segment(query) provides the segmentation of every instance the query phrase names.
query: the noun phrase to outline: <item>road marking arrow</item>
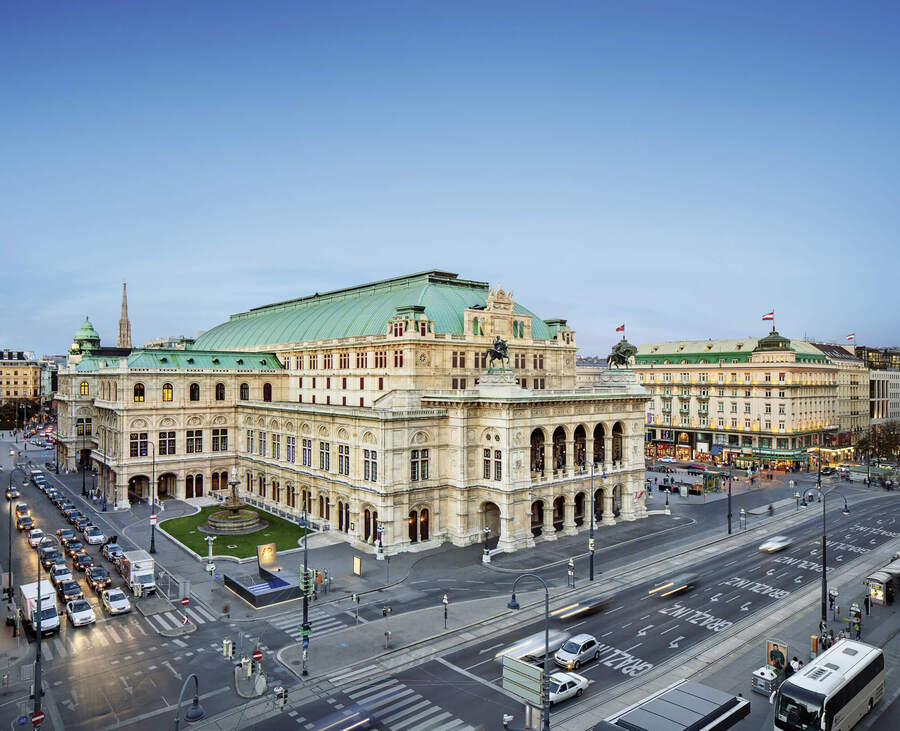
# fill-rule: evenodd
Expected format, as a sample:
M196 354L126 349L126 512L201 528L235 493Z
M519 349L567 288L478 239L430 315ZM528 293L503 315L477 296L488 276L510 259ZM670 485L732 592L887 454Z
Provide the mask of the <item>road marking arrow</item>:
M875 545L876 544L876 540L875 539L871 539L870 542L871 545Z
M168 668L177 679L182 680L182 675L175 670L169 661L165 661L161 664Z
M771 569L766 572L767 577L773 575L776 571L776 569Z
M120 676L120 681L121 681L123 685L125 690L131 695L133 694L133 687L128 684L124 676Z
M740 610L743 611L748 611L750 606L752 605L752 602L747 602L742 605L741 604Z
M655 626L651 624L645 627L638 631L637 636L646 636L648 630L653 628Z
M803 582L803 577L801 576L799 576L794 579L794 583L799 584Z
M685 639L685 637L683 636L678 636L673 640L669 643L669 647L672 648L678 648L679 646L679 641Z
M711 602L717 602L719 597L723 595L720 593L718 593L709 598Z
M839 555L834 559L838 562L842 562L843 560L843 555Z

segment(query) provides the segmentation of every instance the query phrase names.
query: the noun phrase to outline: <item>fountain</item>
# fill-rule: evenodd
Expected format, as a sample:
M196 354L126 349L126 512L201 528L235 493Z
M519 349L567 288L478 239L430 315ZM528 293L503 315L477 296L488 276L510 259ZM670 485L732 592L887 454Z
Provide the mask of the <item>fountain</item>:
M246 534L260 530L267 525L255 511L247 509L238 497L238 486L239 482L235 468L232 468L228 483L231 489L231 495L224 501L222 510L211 513L205 525L200 528L205 532L220 534Z

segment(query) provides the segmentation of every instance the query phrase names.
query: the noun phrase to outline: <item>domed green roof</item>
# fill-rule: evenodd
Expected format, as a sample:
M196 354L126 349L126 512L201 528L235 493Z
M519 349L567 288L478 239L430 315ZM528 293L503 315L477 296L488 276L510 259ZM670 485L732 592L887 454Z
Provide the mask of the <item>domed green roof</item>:
M74 343L78 345L83 349L86 346L98 347L100 342L100 337L90 322L87 316L84 322L73 338Z
M369 335L385 333L388 321L397 314L398 309L415 305L422 306L428 319L433 320L435 332L464 334L464 309L485 306L489 290L489 283L458 279L456 274L437 271L431 271L381 281L257 308L231 316L228 321L215 327L198 337L193 348L209 350L245 348ZM532 318L532 338L549 339L554 335L546 322L516 303L513 311Z

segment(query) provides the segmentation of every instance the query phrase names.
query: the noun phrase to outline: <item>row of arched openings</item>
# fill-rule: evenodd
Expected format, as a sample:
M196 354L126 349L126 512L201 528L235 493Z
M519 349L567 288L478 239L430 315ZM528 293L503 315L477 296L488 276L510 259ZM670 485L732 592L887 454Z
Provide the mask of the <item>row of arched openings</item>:
M566 430L561 426L554 429L549 455L545 453L545 437L542 429L534 429L531 435L531 473L544 475L547 470L554 471L566 469L568 465L567 454ZM588 465L586 449L587 441L584 425L577 425L573 435L573 463L576 469L583 469ZM605 462L606 427L602 424L597 424L593 431L593 462L601 464ZM616 462L622 460L623 446L623 426L618 422L612 427L612 461ZM549 457L550 463L545 462Z

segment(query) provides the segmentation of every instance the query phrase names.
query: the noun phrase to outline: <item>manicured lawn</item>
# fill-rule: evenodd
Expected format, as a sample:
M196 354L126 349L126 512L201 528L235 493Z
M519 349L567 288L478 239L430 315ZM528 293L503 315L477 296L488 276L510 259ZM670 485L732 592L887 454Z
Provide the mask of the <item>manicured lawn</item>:
M297 542L303 535L303 531L298 525L250 506L244 508L258 513L262 519L268 523L267 527L252 534L240 535L219 535L213 545L213 555L229 555L242 558L255 556L257 544L275 543L278 551L299 547ZM205 523L210 513L221 510L221 506L206 506L198 513L188 516L167 520L159 523L165 531L201 556L206 556L208 552L208 545L205 539L208 534L201 531L196 527Z

